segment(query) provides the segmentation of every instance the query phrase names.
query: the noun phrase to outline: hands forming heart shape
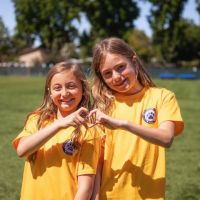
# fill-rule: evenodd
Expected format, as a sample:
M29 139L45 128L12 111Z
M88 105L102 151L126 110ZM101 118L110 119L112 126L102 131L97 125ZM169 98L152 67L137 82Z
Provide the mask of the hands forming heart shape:
M87 116L86 116L85 120L86 118L86 124L88 128L91 128L97 124L99 124L96 120L96 115L94 114L90 116L90 114Z
M93 110L89 112L89 114L85 112L83 112L79 115L82 117L86 120L86 124L87 128L91 128L96 125L99 124L99 123L96 118L96 112L97 111Z

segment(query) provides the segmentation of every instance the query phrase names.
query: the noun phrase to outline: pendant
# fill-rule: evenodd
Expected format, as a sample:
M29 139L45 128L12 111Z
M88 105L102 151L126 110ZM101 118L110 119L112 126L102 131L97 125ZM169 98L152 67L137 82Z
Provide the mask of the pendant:
M71 156L76 153L78 149L78 145L75 143L70 139L71 140L66 140L63 144L62 146L64 153Z

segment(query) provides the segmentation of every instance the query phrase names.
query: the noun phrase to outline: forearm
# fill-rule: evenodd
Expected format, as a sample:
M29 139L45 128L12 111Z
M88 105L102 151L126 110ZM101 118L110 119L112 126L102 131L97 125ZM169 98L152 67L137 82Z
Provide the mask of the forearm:
M19 157L27 157L36 151L45 143L59 130L59 127L57 123L54 123L40 130L36 133L26 137L21 138L17 148L17 153Z
M74 200L90 200L90 198L92 194L92 190L87 189L89 190L82 190L80 187L80 190L79 188L77 192Z
M100 187L101 183L102 170L103 164L103 155L102 153L98 164L96 175L95 178L94 187L92 195L91 200L99 200Z
M94 182L95 176L94 174L84 174L86 175L82 175L78 176L78 188L75 198L75 200L90 200L92 194Z
M137 135L141 137L151 143L152 143L165 147L170 147L171 144L173 140L174 134L174 126L173 122L168 121L163 123L165 125L162 125L157 128L152 128L146 127L142 125L138 125L127 121L119 120L118 121L118 127L129 131L132 133Z
M101 181L102 167L103 166L99 165L98 166L97 172L95 178L94 187L92 195L91 200L99 200L100 188Z
M153 128L147 127L143 125L138 125L131 122L129 122L125 120L121 120L115 119L107 115L96 109L95 108L92 112L93 115L95 112L96 119L96 123L100 123L110 128L114 129L119 128L124 129L131 132L132 133L141 137L149 142L166 147L170 147L174 138L175 126L174 122L170 121L166 121L161 123L158 128Z

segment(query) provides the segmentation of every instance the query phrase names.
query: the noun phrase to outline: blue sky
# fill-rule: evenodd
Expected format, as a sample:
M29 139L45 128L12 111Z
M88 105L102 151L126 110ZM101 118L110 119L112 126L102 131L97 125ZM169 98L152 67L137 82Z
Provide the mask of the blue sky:
M0 0L0 15L3 19L4 23L10 32L11 33L15 32L14 31L14 28L16 24L15 19L13 3L12 4L11 0ZM141 9L140 17L135 21L135 24L138 29L142 30L149 36L151 36L151 31L147 21L146 18L149 13L150 4L139 1L139 6ZM183 15L185 18L192 19L196 24L200 25L200 17L197 12L195 6L195 0L188 0L188 2L183 13ZM83 20L84 24L85 25L80 28L84 29L87 29L89 25Z

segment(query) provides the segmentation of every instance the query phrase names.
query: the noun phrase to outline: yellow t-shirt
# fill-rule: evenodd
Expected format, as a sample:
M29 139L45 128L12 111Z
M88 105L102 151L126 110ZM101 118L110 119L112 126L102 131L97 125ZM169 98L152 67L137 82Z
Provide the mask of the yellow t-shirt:
M66 140L70 138L74 128L70 127L71 128L62 129L50 139L35 153L35 157L34 161L27 159L25 163L22 186L21 193L21 200L73 200L75 196L77 189L77 176L85 174L95 174L97 166L99 155L100 144L99 143L100 140L97 132L92 131L88 130L81 133L81 138L82 138L79 150L76 154L72 156L68 155L63 152L62 145ZM13 146L17 148L20 138L28 135L33 134L38 130L36 126L38 116L32 114L29 118L25 126L23 131L13 140Z
M164 199L165 187L165 149L161 146L150 143L130 132L125 130L119 129L112 130L106 129L106 137L104 155L104 162L100 192L100 200L108 199L119 200ZM129 96L117 95L115 97L115 103L112 116L117 119L127 120L133 123L149 127L158 127L160 123L169 120L174 121L176 125L175 135L177 135L183 130L184 124L182 120L179 108L174 94L166 89L152 88L145 88L137 94Z

